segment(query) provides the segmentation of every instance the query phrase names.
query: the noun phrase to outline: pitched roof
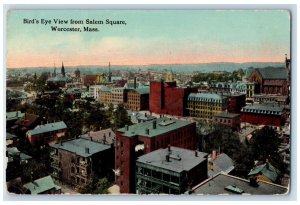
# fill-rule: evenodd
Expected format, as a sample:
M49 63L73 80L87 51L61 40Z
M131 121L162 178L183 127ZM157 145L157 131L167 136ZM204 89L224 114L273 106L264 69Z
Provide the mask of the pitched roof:
M228 195L238 194L233 192L226 189L224 188L230 185L234 186L244 191L244 194L262 195L281 194L287 194L288 192L288 188L275 184L262 181L258 181L258 186L256 187L250 185L249 180L244 179L230 175L224 174L225 173L220 173L216 176L214 176L204 181L192 188L192 194L205 195L212 194L210 195L230 194Z
M263 68L256 68L256 69L261 75L263 79L287 79L288 77L288 72L286 68L284 67L267 67Z
M183 121L171 118L163 117L165 118L159 118L155 120L147 122L137 124L129 126L127 131L126 127L120 128L118 131L122 133L123 136L132 137L136 136L155 137L162 134L181 128L194 123L194 122ZM153 128L153 123L155 123L156 121L156 128ZM149 129L149 134L145 131Z
M23 185L23 187L29 190L31 194L42 194L44 192L48 191L52 189L58 190L62 188L54 184L53 180L50 175L45 177L41 178L27 184Z
M79 139L75 139L59 143L50 145L50 146L54 148L59 149L65 150L76 154L77 155L84 157L88 157L100 152L104 151L111 148L110 146L95 142L86 139L80 138Z
M66 125L63 121L59 121L61 122L50 123L42 125L39 125L33 129L28 131L28 134L35 135L48 132L64 129L68 128L67 127Z
M280 171L278 170L273 166L269 163L264 163L266 164L259 165L253 168L248 175L249 176L256 175L260 174L260 173L268 178L274 182L276 181L280 173Z
M99 130L101 131L91 132L87 134L79 136L84 139L91 140L92 138L92 141L97 142L104 144L114 144L115 140L115 136L116 136L114 132L113 132L111 128L107 128L109 129Z
M211 159L208 160L213 163L213 170L208 170L208 175L211 176L212 176L222 171L223 172L227 173L231 172L234 168L234 164L232 159L227 155L225 153L221 153L223 154L218 155L216 159L213 160Z
M283 111L283 107L281 107L276 104L265 103L263 104L258 104L248 105L241 109L242 112L247 112L263 114L281 115L282 115Z
M15 120L17 120L23 117L24 117L25 113L23 113L20 111L15 111L11 112L6 112L6 121Z
M171 146L170 148L170 152L169 154L168 148L163 149L159 149L144 155L138 158L137 163L147 164L148 166L152 166L180 173L180 172L184 171L188 171L195 167L207 159L207 153L199 152L197 158L195 155L195 151L190 150ZM169 155L169 161L166 161L166 155Z
M227 98L225 96L214 93L192 93L188 95L188 100L200 101L205 102L221 102L225 99Z
M17 138L17 136L9 133L6 133L6 140L12 140L13 138Z

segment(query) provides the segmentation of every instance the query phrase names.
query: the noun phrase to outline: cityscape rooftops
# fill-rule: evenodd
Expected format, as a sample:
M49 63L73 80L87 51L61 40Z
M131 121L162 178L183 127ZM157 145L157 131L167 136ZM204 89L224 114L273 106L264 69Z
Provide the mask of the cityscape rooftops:
M188 125L193 124L193 122L183 121L171 118L163 117L165 118L159 118L155 120L147 122L146 122L124 127L119 129L118 131L124 133L121 135L125 136L130 137L138 136L155 137L162 134L184 127Z
M52 180L51 176L47 176L36 180L32 182L30 182L24 185L23 187L29 190L31 194L39 194L43 193L52 189L55 189L56 191L61 189L62 188L54 184L53 179Z
M88 157L100 152L104 151L111 148L109 145L106 145L92 141L86 139L78 138L80 139L75 139L59 143L50 145L50 146L54 148L59 149L65 150L76 154L77 155L84 157Z
M50 123L42 125L39 125L33 129L28 131L28 134L33 135L35 135L43 133L55 131L65 129L67 128L66 124L62 121L59 122L51 123Z
M159 149L144 155L138 158L137 162L164 169L172 171L179 173L183 171L189 171L207 159L208 153L198 152L196 157L195 151L190 150L171 146L169 152L168 148L163 149ZM166 156L169 156L168 161L166 157Z
M251 186L249 180L244 179L230 175L224 174L225 173L220 173L208 179L192 188L191 194L207 195L208 194L216 195L225 194L246 194L250 195L251 194L260 195L283 194L288 194L288 188L275 184L267 182L262 181L258 181L257 186ZM231 186L232 189L225 188Z
M276 104L264 103L266 104L258 104L248 105L241 109L242 112L247 112L263 114L281 115L282 115L284 109Z

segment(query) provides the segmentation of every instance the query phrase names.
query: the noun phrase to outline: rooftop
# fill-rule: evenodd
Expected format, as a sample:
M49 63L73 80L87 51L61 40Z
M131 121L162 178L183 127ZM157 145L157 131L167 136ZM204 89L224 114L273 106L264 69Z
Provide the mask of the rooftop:
M221 95L214 93L192 93L188 95L188 100L200 101L209 102L220 102L225 99L226 99L226 96Z
M23 126L27 128L33 124L37 119L38 121L39 116L38 115L30 114L26 113L24 119L19 119L18 122L17 120L15 124L17 124L21 126Z
M104 144L114 144L115 140L115 133L111 130L113 129L110 128L106 129L94 132L90 132L87 134L79 136L84 139L90 140Z
M25 113L23 113L20 111L15 111L11 112L6 112L6 121L15 120L17 120L23 117L24 117Z
M6 134L6 140L12 140L13 138L17 138L17 136L13 134L7 133Z
M241 109L243 110L240 111L245 112L249 112L263 114L269 114L278 115L282 115L283 110L284 109L276 104L270 104L264 103L266 104L258 104L248 105Z
M212 176L219 173L220 172L230 173L234 168L234 164L232 159L227 155L224 152L216 157L217 158L213 160L210 158L209 157L208 161L213 163L213 165L212 169L208 168L208 175L211 176Z
M29 190L31 194L40 194L49 190L53 189L58 190L62 188L54 184L53 180L50 175L45 177L41 178L29 183L25 184L23 187Z
M66 124L62 121L59 122L51 123L43 125L39 125L33 129L28 131L29 134L34 135L35 135L48 132L64 129L68 128L67 127Z
M218 113L214 115L215 117L230 118L235 118L241 116L238 114L231 113L225 112L220 112L222 113Z
M183 121L171 118L163 117L165 118L159 118L155 120L151 121L128 126L128 130L127 131L126 126L122 128L121 127L118 131L124 133L121 135L125 136L130 137L138 136L155 137L162 134L187 126L191 124L193 124L193 122ZM153 127L156 122L156 128Z
M284 67L266 67L264 68L256 68L256 69L261 75L263 79L287 79L288 77L288 70Z
M144 155L138 158L137 162L145 164L163 169L165 169L179 173L183 171L188 171L195 167L207 159L208 154L207 153L199 152L197 157L195 155L195 151L185 149L176 147L170 147L170 151L169 153L168 148L163 149L159 149ZM169 155L169 161L165 160L167 155Z
M248 176L257 175L261 174L265 176L274 182L276 181L280 173L276 168L269 163L264 163L266 164L259 165L253 168L248 175Z
M76 154L77 155L84 157L88 157L93 155L95 154L111 148L110 146L99 143L85 139L79 138L80 139L75 139L59 143L50 145L52 147L59 149L65 150Z
M288 188L275 184L262 181L259 181L257 187L253 186L250 185L249 180L244 179L230 175L229 175L222 173L220 173L215 176L208 179L196 186L192 188L192 194L207 195L212 195L229 194L227 195L240 194L229 190L225 188L231 185L231 186L243 191L243 194L265 195L278 194L287 194L288 192Z

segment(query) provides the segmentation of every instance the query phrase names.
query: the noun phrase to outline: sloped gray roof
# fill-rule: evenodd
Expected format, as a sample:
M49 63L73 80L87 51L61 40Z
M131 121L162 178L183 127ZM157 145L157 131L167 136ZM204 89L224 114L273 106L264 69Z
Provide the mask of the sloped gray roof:
M240 111L245 112L257 113L264 114L281 115L282 115L283 109L284 108L279 106L276 104L272 104L267 103L263 104L258 104L248 105L241 109L243 110Z
M276 181L280 173L280 171L278 170L273 166L269 163L264 163L266 164L259 165L253 168L248 175L248 176L257 175L261 173L262 174L274 182Z
M24 187L29 190L31 194L39 194L47 191L53 189L58 190L62 188L54 184L53 180L50 175L45 177L41 178L29 183L28 183L23 186Z
M29 129L28 134L35 135L48 132L64 129L68 128L67 127L66 125L63 121L59 121L61 122L50 123L42 125L39 125L32 130L30 130Z
M226 99L226 96L224 96L214 93L192 93L188 95L188 100L193 101L212 102L221 102Z
M257 70L261 75L263 79L287 79L288 77L288 72L286 68L284 67L265 67L263 68L253 68L249 69L246 75L249 77L254 71L255 70Z
M110 146L99 143L85 139L79 138L80 139L75 139L68 141L60 143L50 145L50 146L55 148L65 150L76 154L77 155L84 157L88 157L93 155L95 154L111 148Z

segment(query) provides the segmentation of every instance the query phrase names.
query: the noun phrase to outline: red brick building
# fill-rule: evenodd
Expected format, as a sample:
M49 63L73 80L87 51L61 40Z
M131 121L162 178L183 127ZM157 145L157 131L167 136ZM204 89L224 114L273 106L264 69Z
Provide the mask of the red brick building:
M227 111L233 113L240 113L241 109L245 106L246 106L246 94L240 93L224 93L223 95L228 97L228 106Z
M121 193L135 193L135 171L136 159L140 156L151 152L160 148L166 148L170 143L170 145L193 150L196 148L196 125L195 123L168 118L158 118L160 119L125 127L117 130L116 135L115 167L116 179L116 183L120 188Z
M281 126L285 123L284 117L283 108L279 106L276 104L252 104L254 105L249 105L241 109L241 122L246 122L257 125Z
M193 92L197 93L197 88L180 88L176 86L176 82L175 81L171 82L162 82L164 81L156 82L152 81L151 83L150 81L150 98L149 102L150 112L162 114L165 114L179 116L183 116L187 115L187 109L186 111L187 103L187 99L189 94Z
M240 130L240 115L238 114L229 113L225 112L221 112L223 113L219 113L213 116L213 120L214 124L235 130Z

